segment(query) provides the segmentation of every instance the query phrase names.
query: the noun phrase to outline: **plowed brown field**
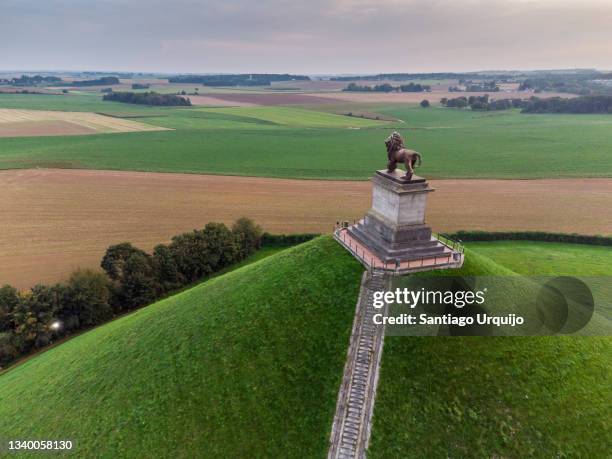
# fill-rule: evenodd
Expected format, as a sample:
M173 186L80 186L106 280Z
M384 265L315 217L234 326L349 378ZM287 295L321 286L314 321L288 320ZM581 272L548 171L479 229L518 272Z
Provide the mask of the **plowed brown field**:
M51 282L61 280L77 267L97 267L107 245L129 240L147 250L180 232L202 227L209 221L230 222L243 215L253 218L269 232L330 232L336 220L358 218L369 208L371 187L368 182L319 181L152 173L41 169L0 171L0 284L10 283L20 288L27 288L38 282ZM436 231L451 231L461 229L503 230L541 230L590 234L612 234L612 179L557 180L445 180L431 182L437 191L429 196L428 221Z

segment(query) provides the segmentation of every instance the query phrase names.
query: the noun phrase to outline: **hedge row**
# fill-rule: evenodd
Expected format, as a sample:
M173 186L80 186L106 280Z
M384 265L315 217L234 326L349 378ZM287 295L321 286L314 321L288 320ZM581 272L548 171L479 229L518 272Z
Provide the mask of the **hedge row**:
M576 243L593 245L612 246L612 237L608 236L571 234L546 232L528 231L502 232L470 231L460 231L447 235L453 239L461 241L490 241L521 240L551 242Z

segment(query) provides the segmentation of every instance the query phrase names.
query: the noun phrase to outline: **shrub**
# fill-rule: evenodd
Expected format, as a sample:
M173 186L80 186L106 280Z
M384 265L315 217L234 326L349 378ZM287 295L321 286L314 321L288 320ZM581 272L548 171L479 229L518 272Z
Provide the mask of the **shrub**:
M5 285L0 288L0 333L10 330L12 327L12 315L16 307L18 306L20 299L18 292L15 288L9 285Z
M430 107L430 102L426 99L425 99L421 101L420 104L421 107L426 108Z
M121 280L124 276L124 270L127 259L133 254L137 253L147 255L144 251L133 246L129 241L115 245L109 246L101 262L102 269L106 272L110 279L117 281Z
M240 258L245 258L261 247L262 239L262 229L251 220L245 217L242 217L236 221L232 227L232 232L236 239L239 249Z
M146 304L151 302L157 297L158 291L157 281L151 258L148 254L135 252L127 258L123 267L123 275L116 291L117 306L121 309L132 309Z
M111 318L112 314L112 309L110 305L110 283L108 277L101 273L90 270L77 270L71 276L67 284L67 288L64 296L64 300L58 312L58 316L62 323L65 330L72 330L97 325Z
M185 284L185 277L179 272L177 264L172 251L169 247L163 244L160 244L153 249L153 265L155 269L159 287L162 292L164 292L178 288Z

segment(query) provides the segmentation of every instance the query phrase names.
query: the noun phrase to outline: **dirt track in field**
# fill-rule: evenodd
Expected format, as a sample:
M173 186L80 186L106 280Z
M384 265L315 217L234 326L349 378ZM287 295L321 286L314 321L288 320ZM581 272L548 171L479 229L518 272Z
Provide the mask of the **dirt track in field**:
M0 171L0 285L8 282L20 288L27 288L38 282L52 282L64 279L76 267L97 267L107 245L128 240L147 250L178 233L202 227L209 221L222 221L228 223L243 215L253 218L269 232L330 232L336 220L358 218L370 207L370 182L323 181L126 172L38 169ZM444 180L431 183L438 190L430 195L427 220L437 232L463 229L502 230L541 230L590 234L612 234L612 179L564 179L560 180Z

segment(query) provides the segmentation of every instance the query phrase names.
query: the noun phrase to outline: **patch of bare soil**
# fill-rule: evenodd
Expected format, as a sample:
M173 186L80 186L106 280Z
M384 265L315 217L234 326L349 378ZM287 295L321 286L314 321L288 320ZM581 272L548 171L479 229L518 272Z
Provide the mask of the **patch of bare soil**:
M90 112L72 112L37 110L7 109L0 108L0 137L62 135L77 135L119 132L131 132L165 130L166 128L151 125L132 120L123 119Z
M21 121L4 123L0 123L0 137L17 137L40 136L84 135L98 133L95 129L66 121L58 120L50 120L46 121Z
M39 169L0 171L0 212L2 227L0 234L0 284L9 283L23 289L40 282L54 282L64 279L77 267L97 268L105 249L112 244L128 240L147 250L181 232L201 228L209 221L232 222L243 215L252 218L266 230L273 233L312 232L330 233L337 220L351 220L363 216L370 206L371 184L366 182L326 181L104 171ZM535 230L590 234L612 234L612 179L562 179L558 180L441 180L432 182L435 192L429 195L427 222L437 231L448 232L463 229L498 230Z

